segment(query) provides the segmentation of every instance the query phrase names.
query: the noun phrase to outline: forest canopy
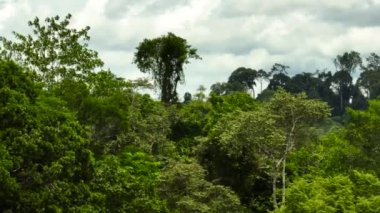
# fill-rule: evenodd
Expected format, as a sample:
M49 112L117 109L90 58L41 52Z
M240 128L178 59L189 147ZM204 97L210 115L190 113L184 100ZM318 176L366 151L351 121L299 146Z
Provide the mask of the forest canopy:
M151 74L151 79L125 79L103 68L104 61L88 46L90 27L79 29L70 28L71 14L62 19L59 15L42 20L37 18L29 22L33 34L25 35L15 32L14 39L1 37L0 74L0 212L7 212L375 212L380 212L380 56L374 52L364 59L357 51L338 53L333 62L337 70L311 71L289 76L290 67L276 62L270 70L237 67L225 82L214 82L208 95L202 84L194 95L187 92L181 102L176 90L177 84L184 81L184 65L192 59L201 59L201 54L183 38L170 32L157 38L143 38L136 50L134 62L141 72ZM136 89L154 87L160 91L160 101ZM355 72L359 73L358 78L353 77Z

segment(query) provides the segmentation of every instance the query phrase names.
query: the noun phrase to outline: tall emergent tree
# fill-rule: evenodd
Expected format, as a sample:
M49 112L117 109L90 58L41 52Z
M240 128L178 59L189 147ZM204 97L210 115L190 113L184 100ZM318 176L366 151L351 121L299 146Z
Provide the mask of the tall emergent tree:
M189 63L190 58L201 59L197 53L197 49L191 47L186 40L172 33L168 33L167 35L152 39L146 39L138 45L135 55L133 63L137 64L137 67L144 73L149 73L153 76L154 83L161 91L161 101L167 103L172 103L177 101L177 94L176 90L178 82L183 83L184 81L183 65Z
M281 87L284 88L286 88L290 81L290 77L288 75L287 69L291 68L288 66L277 63L275 63L272 67L270 72L268 73L267 77L271 77L270 81L269 82L268 88L272 90L276 90Z
M335 83L337 91L339 96L340 104L340 114L343 114L345 111L345 107L349 106L349 102L352 94L353 87L352 82L352 78L351 74L355 72L356 68L362 64L362 60L359 53L354 51L346 52L342 55L337 55L336 59L334 59L334 63L337 70L333 76L333 83Z
M23 35L17 32L13 32L17 41L12 41L0 36L1 46L1 56L5 58L11 59L37 72L40 76L42 81L48 86L55 82L68 78L73 79L85 77L92 71L103 66L103 62L98 56L97 52L88 48L88 42L90 38L88 34L90 27L78 30L69 28L71 15L69 14L61 21L59 16L45 18L45 24L41 23L37 16L34 20L27 23L33 30L33 35Z
M264 79L265 80L269 80L269 73L268 73L262 69L261 69L257 71L257 78L259 79L260 85L260 93L262 93L263 89L262 84Z
M245 89L246 90L250 89L252 92L253 97L255 97L255 95L254 86L256 85L255 81L257 77L257 71L250 68L240 67L238 68L232 72L228 80L228 83L238 83L242 85Z
M371 53L369 57L367 59L366 57L367 65L361 67L363 71L360 75L360 76L357 83L361 88L365 90L367 97L367 98L371 99L375 98L380 95L380 56L375 53Z

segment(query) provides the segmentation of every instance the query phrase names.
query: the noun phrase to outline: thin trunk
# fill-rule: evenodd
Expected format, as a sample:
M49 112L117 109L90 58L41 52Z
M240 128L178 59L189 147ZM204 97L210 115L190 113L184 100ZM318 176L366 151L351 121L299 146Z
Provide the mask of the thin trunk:
M288 135L285 151L282 161L282 174L281 172L282 178L282 205L285 205L286 197L286 162L287 154L292 150L294 145L294 141L293 139L296 126L297 120L294 115L294 111L292 110L291 109L292 119L292 126Z
M342 88L340 88L340 109L342 113L343 111L343 99Z
M282 205L286 204L285 203L286 191L286 156L285 154L283 162L282 175Z
M370 99L371 98L370 94L371 96L370 89L368 89L367 92L367 99Z
M273 165L272 172L272 193L273 205L276 210L278 208L277 195L277 180L278 176L279 168L283 160L283 158L281 158Z
M272 196L274 208L277 209L278 207L276 192L276 185L277 179L277 175L274 175L274 176L272 180L272 192L273 190ZM274 172L276 172L275 170Z

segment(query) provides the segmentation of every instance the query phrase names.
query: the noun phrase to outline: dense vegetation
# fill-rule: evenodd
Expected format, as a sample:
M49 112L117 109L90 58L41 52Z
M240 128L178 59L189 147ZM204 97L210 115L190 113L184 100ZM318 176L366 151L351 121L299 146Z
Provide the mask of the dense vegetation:
M183 102L179 102L175 86L184 80L183 66L192 58L200 59L196 49L187 44L186 40L171 33L155 39L146 39L138 46L134 61L141 70L152 75L154 85L145 79L125 80L102 68L103 64L96 52L87 47L89 27L78 30L69 28L70 14L62 20L58 17L47 18L43 24L38 18L28 23L33 29L32 36L15 33L16 41L1 38L0 81L0 211L5 212L380 212L380 99L376 98L380 95L380 57L373 52L364 62L358 52L350 51L335 58L336 71L320 71L289 76L287 65L275 64L269 72L241 67L232 72L227 81L213 84L208 97L203 86L194 94L186 93ZM156 86L161 92L161 101L154 100L148 95L137 92L139 88L150 88ZM360 70L360 76L354 84L352 73ZM269 82L268 88L263 88L263 81ZM253 90L257 83L261 91Z

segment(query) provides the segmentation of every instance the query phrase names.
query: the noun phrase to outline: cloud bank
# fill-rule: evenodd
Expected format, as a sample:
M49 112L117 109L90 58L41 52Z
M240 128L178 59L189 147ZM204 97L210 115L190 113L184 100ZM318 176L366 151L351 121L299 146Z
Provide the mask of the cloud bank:
M269 70L274 63L281 63L290 66L290 74L302 72L313 72L317 69L334 69L332 61L335 56L351 50L359 51L364 57L373 52L380 53L380 39L377 39L380 34L380 0L353 0L339 1L323 0L317 1L287 0L277 1L241 0L237 1L229 0L142 0L138 1L126 0L90 0L84 1L70 0L62 1L24 0L0 1L0 35L11 38L11 31L30 33L26 22L37 16L41 18L56 15L65 16L68 12L73 15L73 26L78 27L90 26L91 48L97 50L108 68L118 75L130 79L144 76L132 62L135 47L145 38L153 38L171 32L186 39L192 46L197 48L203 60L188 64L185 70L186 84L179 87L179 93L189 92L194 93L200 84L207 87L218 81L226 81L231 72L241 66Z

